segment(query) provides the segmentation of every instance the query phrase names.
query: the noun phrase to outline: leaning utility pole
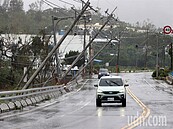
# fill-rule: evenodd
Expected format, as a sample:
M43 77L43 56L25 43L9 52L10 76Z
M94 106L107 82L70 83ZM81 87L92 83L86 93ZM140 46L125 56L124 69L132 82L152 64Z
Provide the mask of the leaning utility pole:
M117 46L118 44L117 49L117 53L116 66L116 73L119 73L119 61L120 55L120 51L121 37L122 35L119 31L118 34L118 40L119 38L118 42Z
M147 68L148 56L148 45L149 39L148 32L149 34L149 29L147 27L147 40L145 44L145 63L144 61L145 65L144 67Z
M58 19L57 18L53 16L52 17L52 27L54 39L54 45L55 47L57 42L56 35L56 27L54 21ZM58 68L54 71L56 71L55 74L56 72L58 77L59 77L60 71L59 61L58 54L59 56L59 51L57 50L56 49L55 54L56 66L54 67Z
M44 60L39 67L30 78L26 84L24 85L23 89L27 89L32 82L35 78L45 65L48 60L53 56L53 53L54 55L56 51L60 46L70 32L75 25L79 20L80 18L84 13L89 6L90 4L89 0L82 9L82 10L75 20L74 21L72 25L70 26L68 30L54 47L47 56Z
M93 57L94 52L93 49L92 42L91 45L89 47L89 59L90 61ZM90 71L89 69L89 75L91 78L93 71L93 62L94 61L90 62L90 69L89 67ZM91 40L91 36L89 36L89 42Z
M86 19L87 21L86 16L83 16L84 22L84 38L83 51L85 49L86 45ZM85 51L83 56L84 58L84 62L83 66L85 66L86 60L86 51ZM87 69L83 69L83 78L85 76L86 70Z
M91 40L86 46L85 48L78 56L73 62L71 65L62 77L61 80L63 80L71 70L71 69L77 62L77 61L81 59L81 58L84 54L87 49L98 35L101 31L106 25L112 17L114 15L112 14L110 15L109 15L106 21L95 35Z
M170 49L171 53L170 51L171 61L171 72L173 69L173 55L172 51L173 47L172 49L173 45L172 47L173 43L171 42L170 46L171 44Z
M83 70L84 69L97 57L106 46L110 43L111 43L112 39L110 39L97 53L86 63L88 64L85 64L83 68L74 76L71 80L75 79Z

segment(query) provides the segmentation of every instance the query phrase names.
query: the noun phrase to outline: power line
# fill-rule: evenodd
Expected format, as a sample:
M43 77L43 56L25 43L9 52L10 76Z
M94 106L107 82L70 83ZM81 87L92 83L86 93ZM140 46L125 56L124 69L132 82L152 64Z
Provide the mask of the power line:
M43 0L43 3L45 1L59 8L65 9L56 4L52 2L47 0Z
M44 3L53 8L55 7L53 6L46 2L47 1L42 0Z
M67 4L72 5L74 8L75 6L74 5L70 3L63 0L58 0L60 1Z
M55 8L55 6L61 9L67 10L63 8L47 0L41 0L49 6L53 8ZM64 11L59 10L62 14L68 16L68 15L63 12Z
M73 40L74 39L74 35L71 40L69 42L65 47L63 52L64 54L66 49Z
M32 82L43 68L46 64L48 61L56 51L65 39L70 32L77 22L87 9L89 7L90 3L88 1L87 4L84 6L82 10L78 16L74 21L73 24L71 24L70 28L68 30L59 41L56 45L57 46L54 46L52 50L51 50L47 56L43 61L38 68L33 74L27 82L22 89L25 89L29 87Z

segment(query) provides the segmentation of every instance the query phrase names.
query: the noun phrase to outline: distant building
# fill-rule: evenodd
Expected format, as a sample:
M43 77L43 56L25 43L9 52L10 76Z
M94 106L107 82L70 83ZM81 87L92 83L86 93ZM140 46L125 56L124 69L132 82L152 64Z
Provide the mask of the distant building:
M92 29L90 30L96 29L100 29L102 26L102 24L96 23L94 24L87 24L86 27L88 29ZM77 25L78 28L82 30L84 30L84 24L79 24L81 25ZM106 25L103 29L104 30L106 30L110 28L110 25ZM118 27L116 25L113 27Z
M75 35L77 36L72 35L68 35L65 39L60 46L59 51L61 59L62 58L64 58L66 53L67 53L71 50L72 51L77 51L81 52L83 49L84 40L84 36L82 35ZM14 43L17 44L19 40L19 38L21 39L23 44L26 43L30 43L28 42L32 41L32 37L34 37L37 35L32 35L18 34L20 35L16 34L1 34L0 37L1 40L3 38L5 42L8 42L10 44ZM57 40L57 44L58 42L62 37L63 35L62 33L64 32L61 32L61 35L56 35ZM54 45L54 41L53 36L52 36L49 43L53 45ZM89 43L89 35L86 35L86 43Z
M65 40L64 40L60 46L59 50L60 56L60 58L64 58L66 53L69 53L69 51L77 51L82 52L84 43L84 36L82 35L75 35L77 36L72 35L68 35ZM57 42L61 39L63 35L56 35L57 41ZM89 43L89 35L86 35L86 43ZM51 43L53 43L53 36L50 40Z
M148 31L146 30L141 30L143 29L139 30L141 29L137 30L138 33L146 33Z

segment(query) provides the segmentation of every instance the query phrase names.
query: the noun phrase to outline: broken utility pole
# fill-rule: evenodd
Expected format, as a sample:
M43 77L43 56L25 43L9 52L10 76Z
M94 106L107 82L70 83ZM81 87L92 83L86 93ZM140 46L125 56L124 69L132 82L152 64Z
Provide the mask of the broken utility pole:
M89 60L87 64L85 64L85 66L74 76L71 80L75 79L83 70L84 69L97 57L106 46L110 43L111 43L112 39L110 39L97 53Z
M27 83L26 83L22 89L27 89L35 78L45 65L48 60L53 56L53 53L54 55L57 49L58 49L64 40L70 32L77 22L78 22L80 18L84 13L89 6L90 4L89 0L82 9L82 10L75 20L74 21L72 25L70 26L68 30L59 41L50 52L44 60L39 67L30 78Z
M106 25L112 17L114 15L112 14L110 15L109 15L106 21L95 35L86 46L83 50L73 62L71 65L62 77L61 80L63 80L71 70L71 69L77 62L77 61L81 59L81 58L84 54L87 49L98 35L101 31Z

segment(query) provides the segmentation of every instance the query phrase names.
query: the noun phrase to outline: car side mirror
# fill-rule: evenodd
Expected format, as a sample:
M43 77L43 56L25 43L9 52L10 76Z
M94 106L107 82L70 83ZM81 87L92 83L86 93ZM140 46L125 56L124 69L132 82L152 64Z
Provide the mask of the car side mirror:
M94 84L94 87L98 87L97 83L95 86Z
M129 86L129 84L124 84L124 88L125 87Z

